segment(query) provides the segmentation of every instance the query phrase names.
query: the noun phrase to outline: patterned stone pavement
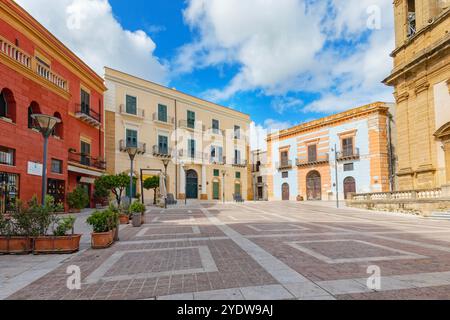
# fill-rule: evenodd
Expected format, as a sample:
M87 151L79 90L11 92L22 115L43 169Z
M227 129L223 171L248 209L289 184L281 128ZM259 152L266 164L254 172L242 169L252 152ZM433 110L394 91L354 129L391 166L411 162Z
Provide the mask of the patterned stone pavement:
M39 275L38 279L8 296L7 299L252 299L263 299L450 299L450 221L436 221L405 215L373 212L346 208L337 209L326 203L304 203L284 202L256 203L250 202L243 204L194 203L165 210L151 208L146 215L146 224L139 228L127 227L120 231L121 241L105 251L88 249L54 263L53 267ZM82 283L80 290L68 290L66 268L72 265L80 266ZM380 286L368 288L373 270L380 270ZM0 268L14 268L14 259L0 256Z

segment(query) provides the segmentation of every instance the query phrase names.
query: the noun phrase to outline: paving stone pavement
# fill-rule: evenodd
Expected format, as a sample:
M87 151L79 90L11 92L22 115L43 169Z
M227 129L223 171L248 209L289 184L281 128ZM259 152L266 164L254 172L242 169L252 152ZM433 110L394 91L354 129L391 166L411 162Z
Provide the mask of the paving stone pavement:
M179 205L165 210L150 208L146 215L146 223L139 228L123 227L120 232L121 241L104 250L85 249L78 254L67 256L0 256L0 299L97 299L104 300L141 299L182 300L224 300L297 299L305 300L364 299L450 299L450 221L435 221L407 215L384 213L345 208L335 209L332 203L296 202L248 202L243 204L202 202L190 202L187 206ZM67 266L78 265L81 271L81 290L69 290L66 285L68 277ZM80 230L90 231L83 226L87 212L78 223ZM84 236L83 242L87 248L89 238ZM378 270L381 278L373 277Z

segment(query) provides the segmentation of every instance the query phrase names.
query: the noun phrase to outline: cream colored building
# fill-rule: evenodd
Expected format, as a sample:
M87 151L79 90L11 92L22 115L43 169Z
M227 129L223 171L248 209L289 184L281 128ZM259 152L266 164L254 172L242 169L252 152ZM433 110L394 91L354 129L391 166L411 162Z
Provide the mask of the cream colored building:
M400 190L426 189L438 187L450 183L450 0L394 0L396 47L392 54L394 61L394 68L384 83L395 88L394 94L397 102L395 121L398 130L397 141L398 166L397 175Z
M142 194L140 183L147 177L159 173L151 170L165 170L164 160L167 160L167 190L180 200L189 199L232 201L234 194L240 194L243 199L253 199L251 180L251 168L249 164L249 148L248 135L251 117L242 113L124 73L105 67L105 82L108 89L105 95L106 153L107 166L108 173L130 172L130 159L125 150L127 145L138 145L144 153L136 156L134 173L138 179L135 192ZM144 190L145 201L149 202L153 196L153 192Z

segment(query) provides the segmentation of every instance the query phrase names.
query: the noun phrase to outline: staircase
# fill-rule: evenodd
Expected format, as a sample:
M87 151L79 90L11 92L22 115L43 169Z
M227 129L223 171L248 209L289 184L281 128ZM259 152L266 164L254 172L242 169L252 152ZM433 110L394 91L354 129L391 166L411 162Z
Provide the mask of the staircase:
M435 220L445 220L450 221L450 212L436 212L438 213L434 213L428 218Z

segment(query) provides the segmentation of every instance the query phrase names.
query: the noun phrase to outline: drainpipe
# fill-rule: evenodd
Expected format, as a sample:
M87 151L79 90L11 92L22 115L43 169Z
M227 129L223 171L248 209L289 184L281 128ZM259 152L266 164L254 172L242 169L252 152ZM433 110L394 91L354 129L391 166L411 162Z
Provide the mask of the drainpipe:
M392 140L392 129L391 124L392 120L392 116L388 111L387 123L388 121L388 146L389 172L390 188L391 192L395 191L395 183L394 179L395 169L395 163L393 147Z

